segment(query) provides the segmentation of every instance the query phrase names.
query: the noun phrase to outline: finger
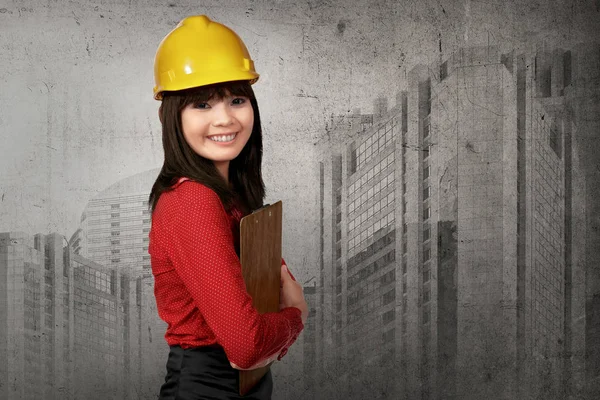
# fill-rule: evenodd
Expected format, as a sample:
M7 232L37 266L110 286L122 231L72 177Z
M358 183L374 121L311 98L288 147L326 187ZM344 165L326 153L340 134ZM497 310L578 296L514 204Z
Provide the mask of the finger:
M288 268L287 271L292 280L296 281L296 279L291 272L291 270L290 272Z
M296 281L296 279L293 275L285 263L281 266L285 266L286 278L288 278L288 277L295 281Z
M281 268L281 283L282 287L285 281L286 280L290 279L289 270L287 269L287 265L283 264Z

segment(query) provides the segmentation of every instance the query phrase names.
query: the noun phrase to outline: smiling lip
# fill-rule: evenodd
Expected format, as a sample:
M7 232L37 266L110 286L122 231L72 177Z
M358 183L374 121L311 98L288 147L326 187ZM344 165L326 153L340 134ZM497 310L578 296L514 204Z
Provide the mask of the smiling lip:
M208 136L209 140L213 141L214 143L221 144L227 144L233 142L237 136L238 133L237 132L233 132L233 133L226 134L212 135ZM229 136L233 136L233 139L226 141L219 141L213 140L210 138L217 137L221 137L219 138L227 137L231 137Z

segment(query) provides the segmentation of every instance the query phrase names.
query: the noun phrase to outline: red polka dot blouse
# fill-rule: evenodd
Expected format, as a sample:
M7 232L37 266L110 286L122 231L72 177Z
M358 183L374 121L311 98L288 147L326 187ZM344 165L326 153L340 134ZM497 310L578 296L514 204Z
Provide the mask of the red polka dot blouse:
M168 325L165 338L169 345L179 345L184 348L216 344L222 346L230 362L242 368L247 368L279 352L278 361L282 358L303 329L300 309L296 307L287 307L278 312L259 314L252 304L252 299L246 290L236 249L239 245L239 223L242 213L234 207L229 215L217 194L206 186L186 178L180 178L172 191L162 193L153 213L149 247L158 314Z

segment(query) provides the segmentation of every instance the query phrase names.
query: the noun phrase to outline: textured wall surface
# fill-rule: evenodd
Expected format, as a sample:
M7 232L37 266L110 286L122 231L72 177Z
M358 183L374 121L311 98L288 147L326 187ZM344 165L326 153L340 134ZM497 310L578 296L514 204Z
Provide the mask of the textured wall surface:
M375 98L381 96L393 103L399 91L409 89L408 73L416 64L428 64L445 58L462 47L495 45L504 51L525 49L541 43L550 48L567 48L581 42L600 40L600 0L451 1L447 0L397 1L385 0L363 1L284 1L242 0L172 1L138 0L122 1L0 0L0 232L22 231L28 234L57 232L69 238L79 226L81 214L88 201L113 183L138 173L160 167L162 160L161 130L157 115L158 102L152 99L154 53L160 40L185 16L202 13L233 28L244 40L262 77L254 87L261 110L264 139L264 176L267 187L267 202L281 199L284 204L284 256L300 281L306 282L317 275L319 228L318 214L319 174L315 143L325 134L325 126L332 116L347 115L358 109L371 114ZM275 374L277 398L300 398L291 365L283 363ZM152 398L160 382L144 382L143 398ZM143 365L160 377L164 366Z

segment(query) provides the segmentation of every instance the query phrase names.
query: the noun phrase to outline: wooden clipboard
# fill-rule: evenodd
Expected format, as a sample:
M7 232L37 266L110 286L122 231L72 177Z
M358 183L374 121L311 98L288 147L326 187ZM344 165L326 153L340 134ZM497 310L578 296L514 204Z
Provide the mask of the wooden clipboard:
M241 219L240 224L240 260L242 268L242 273L247 289L253 300L253 305L259 313L274 312L279 312L282 249L282 201L272 204L268 204ZM264 367L247 371L239 370L239 393L243 396L251 390L269 370L271 364Z

